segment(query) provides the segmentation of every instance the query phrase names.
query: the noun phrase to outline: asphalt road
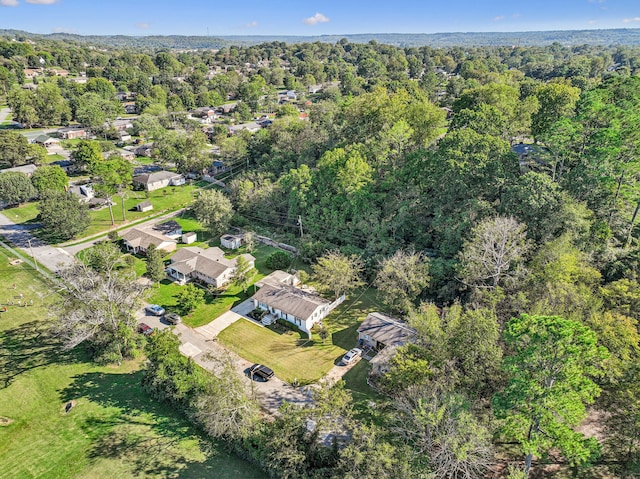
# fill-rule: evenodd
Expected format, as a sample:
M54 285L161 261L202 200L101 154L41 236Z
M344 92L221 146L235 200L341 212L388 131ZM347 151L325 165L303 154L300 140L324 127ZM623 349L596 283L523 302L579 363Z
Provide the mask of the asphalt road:
M56 248L45 243L32 234L31 230L38 228L38 224L16 224L4 214L0 214L0 235L30 257L35 257L36 261L51 271L54 272L62 267L70 265L74 262L74 257L61 248Z

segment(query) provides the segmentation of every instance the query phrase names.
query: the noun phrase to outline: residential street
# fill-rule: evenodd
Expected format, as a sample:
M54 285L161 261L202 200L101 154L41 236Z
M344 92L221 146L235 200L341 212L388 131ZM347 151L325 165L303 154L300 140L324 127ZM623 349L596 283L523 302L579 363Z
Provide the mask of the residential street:
M33 235L31 231L39 226L36 224L24 224L20 225L16 224L4 214L0 214L0 235L30 257L35 256L37 262L53 272L64 266L71 264L74 260L73 256L61 248L54 247L47 244ZM31 244L31 249L29 243Z

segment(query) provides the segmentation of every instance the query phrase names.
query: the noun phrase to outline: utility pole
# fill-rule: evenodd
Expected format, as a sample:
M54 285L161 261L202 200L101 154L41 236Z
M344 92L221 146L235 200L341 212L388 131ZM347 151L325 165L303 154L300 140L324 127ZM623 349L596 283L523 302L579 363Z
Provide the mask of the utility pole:
M30 239L28 239L28 244L30 249L31 255L33 259L35 267L36 270L39 271L38 263L34 254Z
M298 215L298 223L300 230L300 237L302 238L304 235L303 231L303 227L302 220L300 215Z

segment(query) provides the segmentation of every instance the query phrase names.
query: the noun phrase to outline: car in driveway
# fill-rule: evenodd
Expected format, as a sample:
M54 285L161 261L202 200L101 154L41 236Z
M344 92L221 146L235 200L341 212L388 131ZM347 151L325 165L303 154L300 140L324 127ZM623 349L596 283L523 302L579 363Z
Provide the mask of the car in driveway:
M362 350L358 348L354 348L350 350L343 356L341 363L345 365L348 365L353 363L360 359L362 355Z
M169 312L164 315L164 317L165 321L170 324L175 325L181 322L182 320L181 316L174 312Z
M149 336L154 333L154 328L150 326L145 323L139 323L138 328L138 332L147 336Z
M165 309L160 306L155 304L151 304L145 307L145 311L150 314L156 316L161 316L165 314Z
M249 368L250 378L258 377L261 378L265 381L267 381L274 377L274 373L271 369L266 366L259 364L255 364Z

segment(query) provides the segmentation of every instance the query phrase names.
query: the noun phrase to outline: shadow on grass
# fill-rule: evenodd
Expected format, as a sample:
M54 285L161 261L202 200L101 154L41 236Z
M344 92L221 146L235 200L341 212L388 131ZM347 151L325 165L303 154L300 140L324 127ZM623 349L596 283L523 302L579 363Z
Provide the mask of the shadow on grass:
M93 460L112 459L129 463L139 477L206 477L197 471L219 468L224 470L228 461L235 462L239 460L223 452L221 446L208 440L201 435L174 410L151 399L141 388L142 371L128 374L114 374L99 372L84 373L75 377L73 383L60 393L62 403L79 398L85 398L108 409L99 416L88 416L81 424L82 432L92 439L92 446L87 456ZM186 442L192 450L195 444L200 452L197 459L185 449ZM237 477L224 474L218 477Z
M331 336L333 344L347 350L351 349L357 345L358 335L357 330L359 326L359 323L355 323L346 328L340 330L333 333Z
M0 388L6 388L20 375L33 369L55 363L59 364L67 362L77 357L77 353L72 351L66 352L62 350L60 342L49 334L43 321L35 320L1 332L0 337Z

